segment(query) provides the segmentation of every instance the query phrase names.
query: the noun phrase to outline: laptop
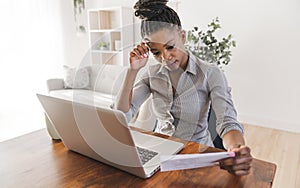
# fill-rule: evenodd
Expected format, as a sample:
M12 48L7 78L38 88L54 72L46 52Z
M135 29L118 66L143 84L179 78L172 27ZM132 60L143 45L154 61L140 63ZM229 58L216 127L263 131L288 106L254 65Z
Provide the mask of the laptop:
M160 169L160 155L170 155L178 153L184 147L183 143L155 136L132 130L128 125L124 113L118 110L107 107L102 107L90 105L40 94L36 94L41 103L46 113L60 137L63 143L68 149L101 162L143 178L149 178Z

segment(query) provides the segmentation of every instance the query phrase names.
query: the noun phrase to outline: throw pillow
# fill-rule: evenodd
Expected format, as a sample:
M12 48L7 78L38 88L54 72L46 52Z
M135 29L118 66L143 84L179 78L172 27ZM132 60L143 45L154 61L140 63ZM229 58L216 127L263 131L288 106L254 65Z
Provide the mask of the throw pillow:
M64 72L65 76L64 81L64 86L65 88L80 89L88 89L90 80L89 77L89 72L87 68L85 67L79 69L73 68L67 67L69 66L64 65Z

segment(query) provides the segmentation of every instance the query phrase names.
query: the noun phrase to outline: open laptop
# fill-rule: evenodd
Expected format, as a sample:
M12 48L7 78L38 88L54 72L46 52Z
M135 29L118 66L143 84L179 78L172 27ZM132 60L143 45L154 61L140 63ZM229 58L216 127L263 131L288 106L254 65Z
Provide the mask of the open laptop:
M47 115L61 138L64 145L71 150L99 161L117 168L143 178L150 178L155 172L159 170L160 162L160 155L168 155L175 154L183 148L184 144L170 140L131 130L127 123L124 113L114 109L89 105L45 95L37 94L38 97ZM142 157L146 153L146 157Z

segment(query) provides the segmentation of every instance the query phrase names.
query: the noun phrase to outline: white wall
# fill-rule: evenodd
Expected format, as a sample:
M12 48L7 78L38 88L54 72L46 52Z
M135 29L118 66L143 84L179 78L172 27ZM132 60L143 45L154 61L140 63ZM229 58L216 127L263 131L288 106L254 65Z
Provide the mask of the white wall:
M45 127L43 110L36 96L37 92L46 92L46 79L61 75L60 68L63 61L62 34L60 20L61 16L60 11L60 0L11 0L9 1L0 1L0 34L0 66L0 84L1 88L0 97L0 142L4 140L36 130Z
M179 5L179 13L184 28L189 29L196 25L206 30L207 24L214 18L218 16L221 22L222 30L218 35L222 36L232 33L234 38L237 42L237 48L234 49L232 62L229 66L225 67L225 72L230 83L233 89L233 98L238 111L238 117L241 122L297 132L300 132L300 122L297 118L300 114L298 107L300 104L300 84L300 74L297 74L300 67L298 58L300 39L300 2L295 0L266 0L262 1L256 0L249 1L231 0L224 1L220 0L214 0L208 1L200 0L196 1L192 0L182 0ZM63 22L65 30L65 64L78 65L88 48L88 43L87 36L77 37L75 31L75 25L73 20L72 1L62 1L63 13ZM114 6L127 6L132 7L136 1L134 0L117 0L113 1L107 0L100 1L94 0L86 0L87 8L94 8Z
M222 34L227 34L232 33L237 42L237 48L234 50L232 63L224 69L228 79L233 89L233 96L235 104L238 110L238 118L242 122L297 132L300 132L300 122L298 118L300 114L300 76L299 72L300 68L299 56L300 48L300 1L292 0L255 0L249 1L231 0L223 1L219 0L203 1L185 0L181 2L179 11L183 24L186 28L190 28L196 24L206 29L206 25L217 16L221 19Z

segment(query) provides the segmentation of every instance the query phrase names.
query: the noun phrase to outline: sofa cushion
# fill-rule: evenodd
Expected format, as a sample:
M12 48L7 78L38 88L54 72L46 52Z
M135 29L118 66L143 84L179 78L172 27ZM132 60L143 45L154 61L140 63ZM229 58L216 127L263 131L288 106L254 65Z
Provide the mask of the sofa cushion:
M104 64L99 66L92 66L91 75L92 90L99 92L106 94L117 95L123 83L127 71L127 67L120 66L116 65L110 65Z
M65 88L82 89L89 89L90 80L89 75L89 70L85 67L78 69L69 67L65 65L63 68L64 68L64 86Z
M64 89L60 90L54 90L49 92L49 95L53 97L61 98L62 99L69 100L80 103L98 107L102 107L111 108L111 104L112 106L114 102L116 98L116 97L111 95L97 92L91 91L93 90L75 89Z

